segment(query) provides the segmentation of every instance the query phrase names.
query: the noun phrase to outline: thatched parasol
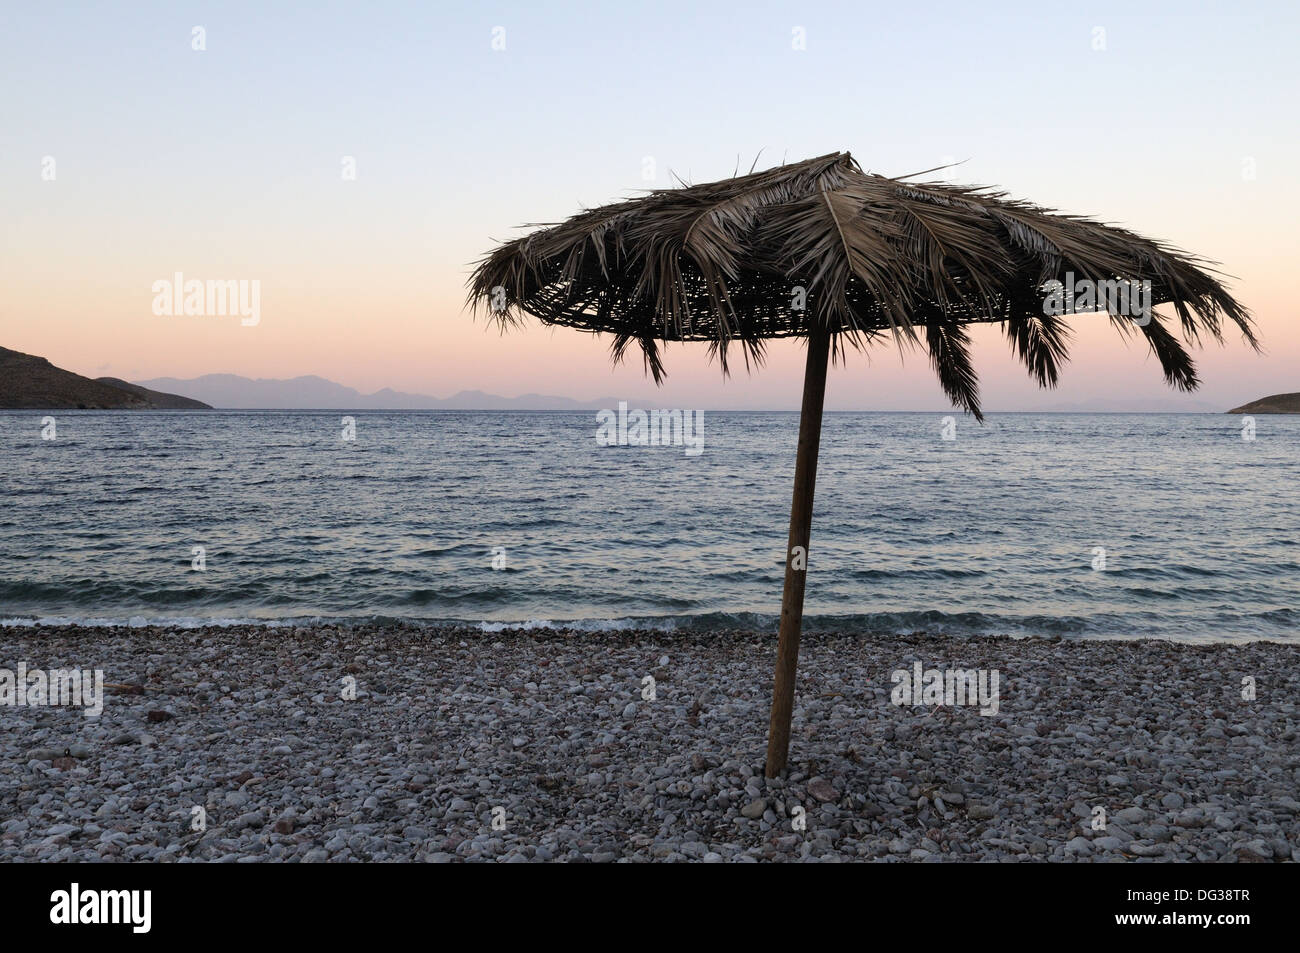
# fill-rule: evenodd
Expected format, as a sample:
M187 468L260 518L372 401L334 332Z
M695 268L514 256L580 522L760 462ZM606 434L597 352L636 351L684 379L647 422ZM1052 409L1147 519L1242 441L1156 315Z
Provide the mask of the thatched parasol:
M912 182L865 173L848 153L837 153L717 182L666 190L590 210L500 246L478 265L471 279L470 299L506 327L528 312L545 322L610 335L616 363L635 342L656 384L665 376L660 346L669 341L706 341L726 374L730 346L739 345L747 363L761 363L767 338L805 336L808 345L766 766L767 777L777 776L787 761L815 479L828 357L843 357L846 343L862 349L881 336L924 347L947 397L982 420L964 324L999 321L1014 350L1041 386L1055 386L1070 334L1057 308L1045 307L1050 282L1149 283L1149 304L1172 304L1184 339L1195 344L1202 333L1221 341L1222 318L1235 323L1255 347L1250 318L1200 260L1112 225L1051 212L983 188ZM1198 385L1192 359L1159 316L1136 317L1103 296L1101 306L1121 334L1143 334L1171 386L1190 391Z

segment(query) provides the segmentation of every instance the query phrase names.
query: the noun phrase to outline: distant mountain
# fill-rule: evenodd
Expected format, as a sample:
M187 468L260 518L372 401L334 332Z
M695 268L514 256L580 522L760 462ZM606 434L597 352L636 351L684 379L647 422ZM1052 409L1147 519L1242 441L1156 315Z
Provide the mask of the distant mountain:
M1226 413L1235 414L1300 414L1300 393L1289 393L1268 396L1230 410Z
M462 391L446 399L397 391L388 388L366 395L354 389L314 375L285 379L252 379L232 374L211 374L192 379L160 378L139 382L145 387L158 390L179 391L193 396L215 407L227 409L310 409L403 410L426 409L479 410L578 410L617 407L614 397L585 402L563 397L532 394L509 398L478 391Z
M143 386L153 389L180 391L192 395L215 407L229 409L268 408L329 408L357 406L358 392L318 376L305 376L287 380L252 379L230 374L211 374L193 379L160 378L138 382Z
M1163 398L1159 397L1145 398L1139 397L1111 399L1099 398L1070 403L1056 403L1043 408L1044 412L1069 413L1217 413L1219 407L1208 401L1188 396Z
M207 409L206 404L169 393L161 393L112 378L90 379L52 365L47 359L0 347L0 409L172 409L176 408Z

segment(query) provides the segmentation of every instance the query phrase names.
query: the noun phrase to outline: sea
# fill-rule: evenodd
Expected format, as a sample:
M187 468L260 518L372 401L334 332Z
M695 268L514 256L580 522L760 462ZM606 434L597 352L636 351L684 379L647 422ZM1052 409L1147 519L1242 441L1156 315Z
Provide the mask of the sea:
M325 620L466 624L492 630L563 624L598 638L619 629L776 631L798 428L797 413L705 411L694 446L666 428L664 446L613 437L594 412L96 411L0 411L0 621L8 627L46 622L189 626L257 621L286 626ZM1300 416L991 413L983 424L957 414L844 412L825 415L808 569L804 630L1086 639L1154 637L1196 643L1297 639L1300 626Z

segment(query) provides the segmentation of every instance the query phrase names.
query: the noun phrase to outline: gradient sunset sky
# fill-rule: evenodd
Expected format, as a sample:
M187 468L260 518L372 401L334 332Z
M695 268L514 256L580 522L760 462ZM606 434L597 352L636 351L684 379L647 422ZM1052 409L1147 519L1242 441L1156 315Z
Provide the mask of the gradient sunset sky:
M7 4L0 23L3 254L0 258L0 345L40 355L81 374L139 379L223 372L263 378L317 374L368 392L384 387L445 397L459 390L622 398L658 406L798 408L802 354L796 341L773 344L766 368L724 381L699 344L667 348L668 383L657 392L635 357L611 370L606 339L532 323L503 337L464 310L465 282L474 261L522 224L557 221L580 210L683 178L699 183L758 167L848 149L867 170L896 176L963 159L953 181L998 185L1017 197L1116 223L1220 262L1234 294L1254 312L1266 354L1254 354L1236 333L1196 354L1204 386L1188 400L1167 389L1144 343L1120 338L1101 316L1076 316L1073 357L1056 392L1039 392L994 327L975 331L986 410L1041 409L1101 399L1139 407L1182 399L1224 409L1270 393L1300 390L1300 310L1296 304L1300 73L1294 46L1300 21L1296 2L1180 3L997 4L741 3L330 3L308 12L280 3ZM831 371L828 409L947 409L924 354L884 348ZM152 312L153 283L181 271L187 278L260 280L261 324L245 328L236 317L159 317ZM344 157L355 158L356 180L343 178ZM193 49L194 27L203 27L204 50Z

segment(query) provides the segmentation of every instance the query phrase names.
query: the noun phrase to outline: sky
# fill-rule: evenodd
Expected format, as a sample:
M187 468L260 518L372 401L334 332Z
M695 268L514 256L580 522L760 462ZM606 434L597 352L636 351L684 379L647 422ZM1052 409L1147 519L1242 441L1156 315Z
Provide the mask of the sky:
M384 387L444 397L461 390L623 398L656 406L797 409L804 365L798 341L774 343L764 368L724 379L701 345L669 345L666 384L657 390L636 358L612 369L607 339L532 322L503 336L465 309L465 283L474 262L525 224L558 221L580 210L685 179L696 182L845 149L867 170L897 176L956 161L952 181L996 185L1023 199L1112 222L1220 262L1233 293L1254 313L1266 353L1256 355L1235 334L1197 354L1203 388L1189 399L1167 389L1144 344L1119 337L1102 316L1075 316L1073 356L1057 391L1039 391L994 327L974 332L985 410L1047 409L1102 402L1140 409L1224 409L1270 393L1300 390L1300 312L1293 297L1300 166L1300 69L1293 48L1300 16L1295 2L1014 4L734 3L223 3L5 4L0 20L0 343L83 374L137 380L219 373L271 378L316 374L369 393ZM828 409L946 409L925 355L884 347L831 370ZM188 278L259 282L259 318L155 314L155 281Z

